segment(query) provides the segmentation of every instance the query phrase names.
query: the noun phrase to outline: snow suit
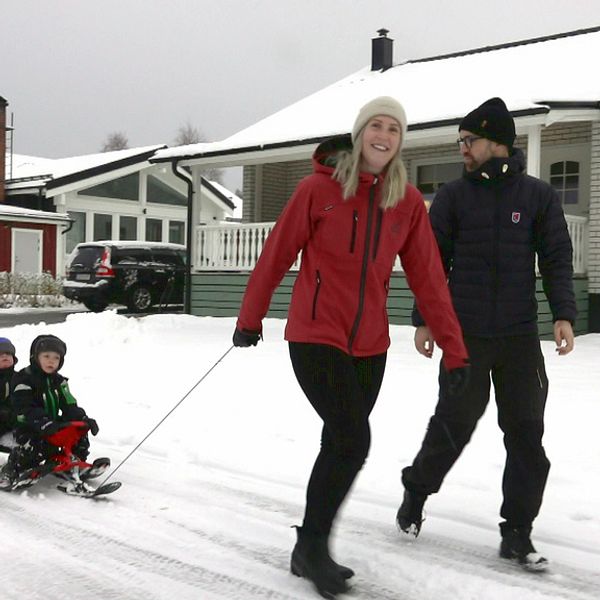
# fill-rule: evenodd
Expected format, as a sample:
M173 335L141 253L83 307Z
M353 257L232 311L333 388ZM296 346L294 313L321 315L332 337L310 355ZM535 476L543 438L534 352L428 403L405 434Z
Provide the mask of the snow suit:
M3 369L0 370L0 436L14 429L14 416L10 399L10 383L14 373L14 367Z
M40 367L32 350L31 364L14 375L11 385L11 398L16 419L15 439L18 445L12 451L6 465L18 473L38 465L48 458L55 450L43 437L43 427L53 421L69 421L86 419L87 415L83 408L79 407L69 388L67 378L58 373L46 374ZM89 443L88 436L84 435L73 449L74 454L81 460L85 460L89 452Z
M385 367L386 353L390 343L386 304L390 278L395 259L400 256L407 279L421 309L431 324L433 335L444 352L444 365L448 369L464 366L467 355L447 287L446 280L421 194L412 186L407 186L405 197L393 208L383 210L380 206L383 177L361 172L356 195L344 200L340 183L332 178L337 151L351 148L350 136L341 136L320 144L313 157L314 173L300 182L269 236L246 289L237 324L239 330L260 332L274 291L301 251L302 261L292 294L285 334L294 370L301 387L323 422L321 445L309 482L303 531L328 536L335 515L366 458L370 443L369 416L378 395Z
M493 158L471 173L465 170L462 178L444 185L435 197L430 210L430 218L448 276L453 302L464 333L471 364L469 388L461 398L449 398L445 389L445 371L441 367L439 400L421 448L412 465L403 470L403 483L410 492L425 495L438 492L444 478L468 442L489 401L491 373L498 409L498 423L503 432L507 456L504 471L502 517L514 527L529 527L539 512L550 465L542 445L544 414L548 385L537 329L537 316L535 260L537 256L544 289L555 320L576 321L576 307L572 281L572 246L558 195L548 183L524 174L524 154L516 148L508 158ZM428 317L416 309L413 314L413 325L429 324Z

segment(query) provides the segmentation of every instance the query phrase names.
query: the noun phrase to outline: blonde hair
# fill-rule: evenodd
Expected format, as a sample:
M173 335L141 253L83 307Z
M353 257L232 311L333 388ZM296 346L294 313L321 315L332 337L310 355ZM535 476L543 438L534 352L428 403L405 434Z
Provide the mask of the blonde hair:
M361 153L364 127L356 137L352 151L342 150L337 155L337 163L332 178L341 183L344 199L354 196L358 188L361 162ZM399 150L387 165L380 205L383 210L395 207L404 197L408 180L407 172Z

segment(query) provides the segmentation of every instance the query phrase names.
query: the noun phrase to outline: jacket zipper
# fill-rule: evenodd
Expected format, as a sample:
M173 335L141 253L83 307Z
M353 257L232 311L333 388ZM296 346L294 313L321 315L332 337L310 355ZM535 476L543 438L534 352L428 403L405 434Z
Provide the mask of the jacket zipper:
M492 267L492 306L490 327L492 332L496 331L497 323L498 291L498 265L500 249L500 227L501 205L499 192L495 189L494 194L495 203L494 210L494 233L493 244Z
M368 265L369 259L371 235L373 216L373 209L375 194L375 188L378 180L376 177L371 186L369 194L368 214L366 228L365 244L362 265L359 292L358 306L356 315L348 341L348 352L352 355L352 346L359 328L360 323L364 306L364 298Z
M353 253L355 248L356 237L358 222L358 211L354 209L352 220L353 218L352 229L351 239L350 246L350 253Z
M316 320L316 314L317 302L321 283L321 279L319 270L317 270L316 273L316 287L313 299L312 312L312 320Z

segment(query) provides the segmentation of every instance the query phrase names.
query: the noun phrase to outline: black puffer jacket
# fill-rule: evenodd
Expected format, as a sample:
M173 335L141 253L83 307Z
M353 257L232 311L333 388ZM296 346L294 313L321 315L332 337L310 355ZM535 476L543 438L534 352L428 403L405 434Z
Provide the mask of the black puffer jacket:
M516 149L509 158L493 158L474 172L464 171L462 178L444 185L437 194L430 209L430 217L448 277L454 306L465 335L488 337L523 334L537 331L537 316L535 260L537 253L539 270L554 319L575 322L576 306L572 282L572 246L565 219L557 194L549 184L524 173L524 155ZM419 325L425 323L415 310L412 323Z

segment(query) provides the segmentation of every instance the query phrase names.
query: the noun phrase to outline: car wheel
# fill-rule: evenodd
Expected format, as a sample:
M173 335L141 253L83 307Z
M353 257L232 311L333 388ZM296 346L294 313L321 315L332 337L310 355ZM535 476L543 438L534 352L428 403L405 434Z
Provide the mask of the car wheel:
M131 312L144 312L150 309L153 303L152 293L148 288L141 286L137 286L130 291L127 306Z
M89 310L93 312L102 312L108 306L107 302L99 300L84 300L83 303L85 307Z

